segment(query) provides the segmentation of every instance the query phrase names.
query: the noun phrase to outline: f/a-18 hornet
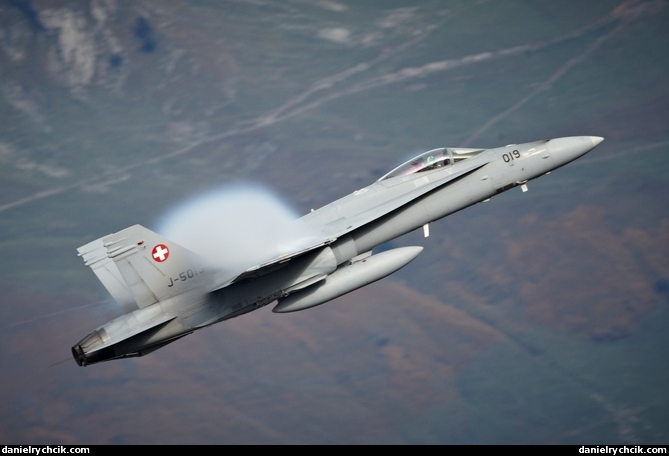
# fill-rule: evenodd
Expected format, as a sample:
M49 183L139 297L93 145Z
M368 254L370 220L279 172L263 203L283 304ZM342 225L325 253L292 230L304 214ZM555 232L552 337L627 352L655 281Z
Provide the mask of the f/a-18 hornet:
M423 250L417 246L397 248L373 254L375 247L421 227L429 236L429 223L517 186L527 191L527 182L575 160L601 143L603 137L581 136L545 140L490 149L460 148L438 148L421 154L392 170L372 184L306 215L295 221L307 227L311 235L308 244L244 270L225 273L211 261L139 225L103 237L78 248L79 254L123 309L123 315L99 327L72 347L73 357L80 366L122 358L146 355L201 328L236 317L275 302L274 313L295 312L319 305L383 278L408 264Z

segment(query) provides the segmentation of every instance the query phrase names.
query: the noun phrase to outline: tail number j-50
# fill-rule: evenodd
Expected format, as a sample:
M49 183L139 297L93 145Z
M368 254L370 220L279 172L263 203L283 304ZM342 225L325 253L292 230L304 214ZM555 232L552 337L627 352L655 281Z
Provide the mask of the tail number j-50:
M170 278L170 283L167 287L171 287L176 283L174 282L180 281L184 282L189 279L193 278L200 274L204 272L204 267L195 267L197 268L192 268L185 271L179 273L178 277L174 278Z
M506 153L502 155L504 162L508 163L512 161L521 157L521 155L519 151L518 150L514 150L510 153Z

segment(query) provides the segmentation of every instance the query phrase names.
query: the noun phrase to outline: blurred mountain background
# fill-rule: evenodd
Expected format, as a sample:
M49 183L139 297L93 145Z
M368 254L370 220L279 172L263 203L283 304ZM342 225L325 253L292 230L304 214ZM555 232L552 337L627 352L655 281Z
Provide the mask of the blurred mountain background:
M0 12L0 441L18 444L290 444L578 443L649 444L669 441L669 365L665 351L669 340L669 65L669 4L666 0L528 1L272 0L2 0ZM273 191L300 215L367 185L410 156L435 147L491 147L570 135L602 135L607 140L585 157L530 184L528 193L513 190L433 224L429 239L413 232L391 244L427 247L413 263L388 278L322 306L295 314L275 315L269 307L198 332L148 356L79 368L70 357L70 346L120 311L76 253L76 247L136 223L155 229L160 219L182 201L229 183L255 183Z

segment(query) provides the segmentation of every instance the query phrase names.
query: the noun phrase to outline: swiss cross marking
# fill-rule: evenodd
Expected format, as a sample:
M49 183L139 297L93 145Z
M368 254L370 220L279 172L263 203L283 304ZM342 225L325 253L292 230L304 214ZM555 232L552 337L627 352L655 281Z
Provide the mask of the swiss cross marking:
M152 256L155 261L160 262L164 262L169 256L169 250L167 246L163 244L158 244L153 248L152 252Z

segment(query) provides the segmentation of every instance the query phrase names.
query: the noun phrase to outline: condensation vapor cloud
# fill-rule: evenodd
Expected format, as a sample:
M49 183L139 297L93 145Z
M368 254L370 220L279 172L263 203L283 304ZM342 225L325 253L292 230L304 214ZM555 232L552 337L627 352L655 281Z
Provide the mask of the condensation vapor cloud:
M204 257L213 265L232 274L237 274L248 268L309 246L313 243L315 238L298 219L298 215L284 202L271 192L261 187L248 185L226 187L209 192L182 203L167 214L160 223L157 229L162 235Z

